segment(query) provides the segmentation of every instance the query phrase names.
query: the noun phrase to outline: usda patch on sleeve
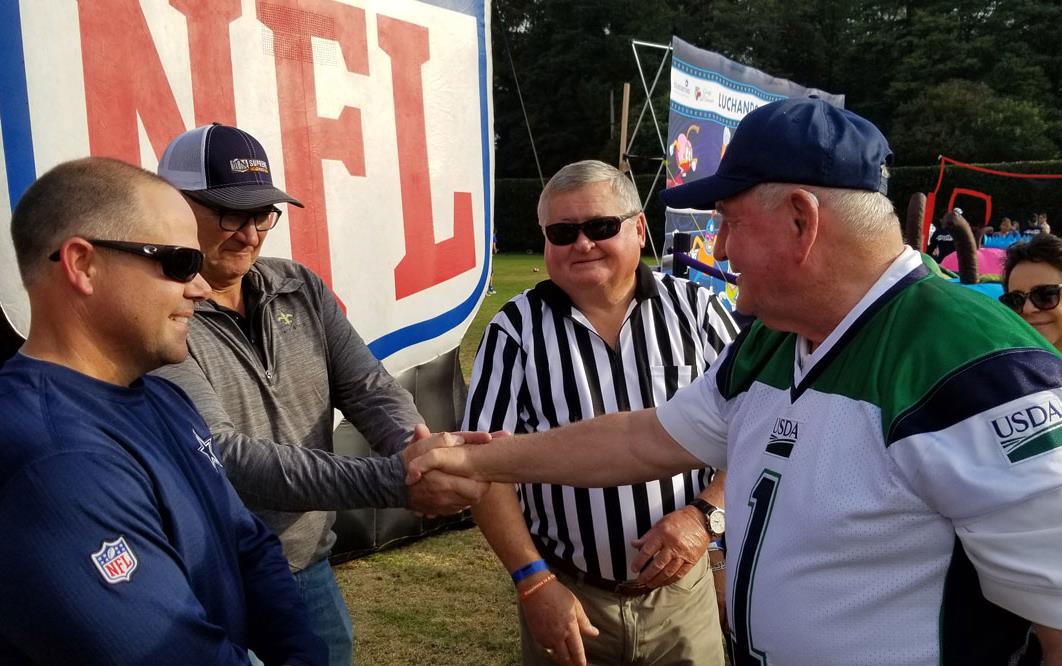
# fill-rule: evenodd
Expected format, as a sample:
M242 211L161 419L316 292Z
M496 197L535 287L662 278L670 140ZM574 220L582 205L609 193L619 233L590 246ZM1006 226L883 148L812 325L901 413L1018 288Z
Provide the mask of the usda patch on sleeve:
M1040 393L1023 400L1010 403L990 416L989 424L996 441L1011 464L1019 463L1039 456L1062 446L1062 397L1054 393Z

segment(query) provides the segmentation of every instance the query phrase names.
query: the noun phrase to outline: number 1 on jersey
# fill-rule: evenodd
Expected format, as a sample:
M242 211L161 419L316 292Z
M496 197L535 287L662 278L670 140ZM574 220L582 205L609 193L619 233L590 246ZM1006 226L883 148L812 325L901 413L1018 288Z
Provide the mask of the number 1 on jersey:
M751 509L749 520L739 556L733 586L733 656L734 666L765 666L767 662L766 653L754 647L750 633L750 602L755 572L766 528L769 522L781 475L773 470L764 469L753 489L749 502Z

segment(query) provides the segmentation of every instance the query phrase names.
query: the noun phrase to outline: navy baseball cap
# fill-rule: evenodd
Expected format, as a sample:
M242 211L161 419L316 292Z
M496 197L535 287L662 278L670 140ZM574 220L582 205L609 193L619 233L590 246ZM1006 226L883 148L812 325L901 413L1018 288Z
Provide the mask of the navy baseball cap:
M283 191L273 186L268 158L260 142L248 133L233 127L216 123L195 128L183 133L171 141L164 152L158 167L158 174L179 190L194 200L209 207L236 210L249 210L284 202L303 208L303 204Z
M839 108L818 97L785 99L770 103L748 113L740 122L715 174L661 192L661 201L674 208L713 209L717 202L732 197L761 183L780 182L838 188L875 191L883 194L887 192L888 168L892 163L893 154L885 138L876 126L853 112Z

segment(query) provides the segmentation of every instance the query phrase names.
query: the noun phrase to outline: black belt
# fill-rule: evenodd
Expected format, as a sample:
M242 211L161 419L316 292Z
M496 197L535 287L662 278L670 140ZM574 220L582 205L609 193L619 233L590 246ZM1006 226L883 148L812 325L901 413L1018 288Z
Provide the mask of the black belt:
M654 588L640 585L633 581L615 581L582 571L574 565L547 552L543 557L549 566L551 570L565 574L579 582L610 593L627 596L641 596L652 592Z

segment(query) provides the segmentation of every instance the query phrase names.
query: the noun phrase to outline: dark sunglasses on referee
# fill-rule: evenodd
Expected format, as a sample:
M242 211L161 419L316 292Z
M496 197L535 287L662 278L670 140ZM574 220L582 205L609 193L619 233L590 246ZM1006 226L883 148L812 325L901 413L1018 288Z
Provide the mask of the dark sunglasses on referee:
M134 242L93 239L86 239L91 245L128 253L155 261L159 263L165 276L178 282L186 283L191 281L201 269L205 257L200 250L186 247ZM61 253L57 250L47 257L52 261L58 261Z
M580 231L591 241L602 241L616 236L624 222L637 215L642 211L635 211L622 216L609 216L592 218L579 223L564 222L551 224L544 227L544 234L551 244L558 246L572 245L578 238Z
M1041 284L1031 288L1028 293L1016 290L1005 293L999 297L999 301L1020 315L1028 298L1034 307L1042 311L1051 310L1057 307L1060 301L1060 292L1062 292L1062 284Z

